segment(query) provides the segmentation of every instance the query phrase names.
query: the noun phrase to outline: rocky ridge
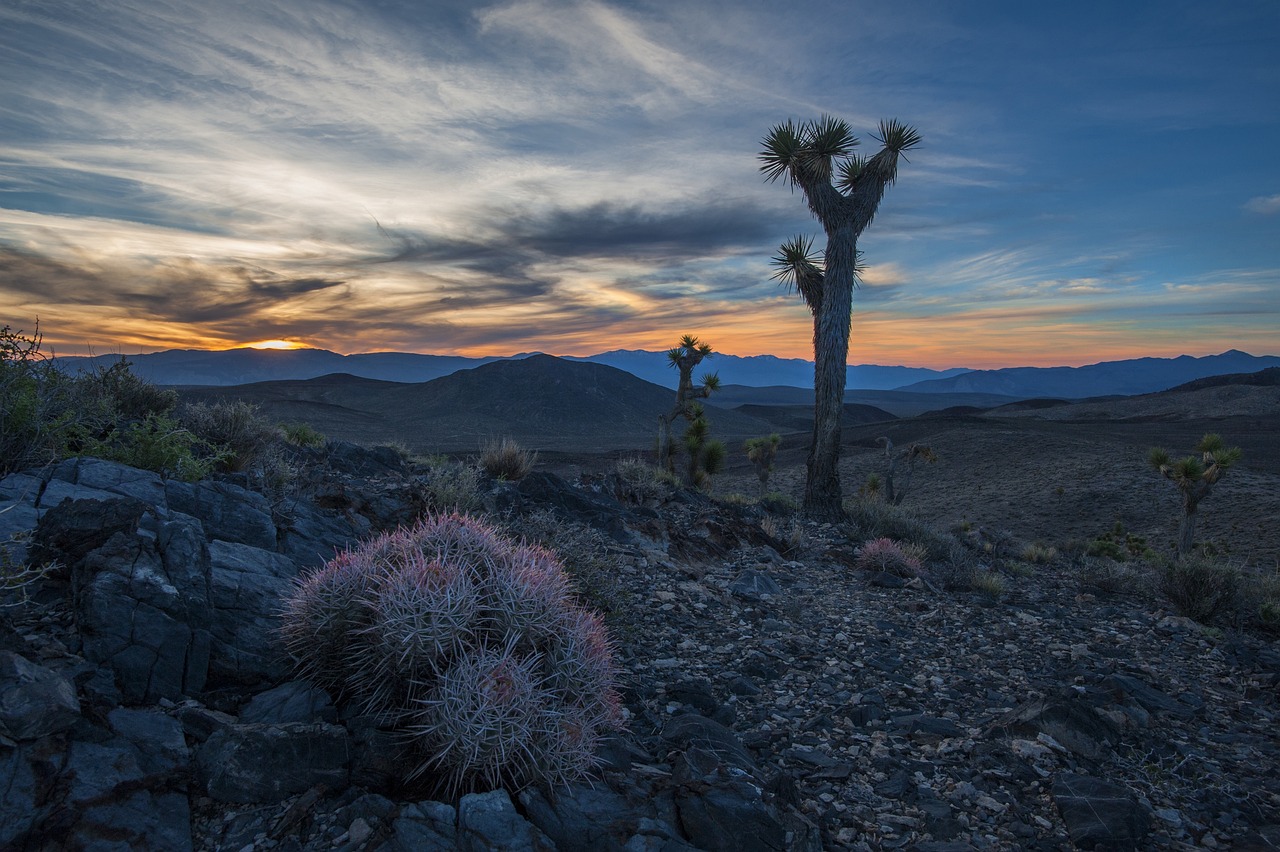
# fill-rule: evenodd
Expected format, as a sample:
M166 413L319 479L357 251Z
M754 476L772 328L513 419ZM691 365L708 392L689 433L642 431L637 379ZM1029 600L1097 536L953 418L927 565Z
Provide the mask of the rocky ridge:
M1003 601L942 589L937 579L863 573L852 566L861 530L780 521L753 507L726 506L688 492L640 494L615 476L576 486L546 473L485 486L486 509L514 524L541 512L593 543L609 571L630 730L604 744L597 783L559 791L479 792L445 804L401 788L394 782L395 741L372 720L349 717L321 691L293 679L274 642L275 607L295 574L361 536L405 522L429 507L420 484L396 457L346 445L331 448L308 493L274 501L232 479L187 485L107 462L82 459L0 480L0 541L11 540L11 560L55 561L61 568L28 588L33 600L6 609L0 643L0 847L20 849L877 849L1262 848L1280 842L1280 783L1274 779L1280 652L1265 637L1210 630L1170 614L1147 596L1104 596L1061 568L1010 578Z

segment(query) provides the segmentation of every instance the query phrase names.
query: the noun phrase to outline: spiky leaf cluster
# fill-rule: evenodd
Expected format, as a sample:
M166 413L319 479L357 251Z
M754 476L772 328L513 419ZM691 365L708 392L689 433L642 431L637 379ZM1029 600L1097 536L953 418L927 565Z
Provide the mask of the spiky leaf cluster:
M302 579L284 607L282 635L302 674L338 693L348 708L372 715L404 736L408 779L428 778L450 793L480 785L506 785L515 789L534 783L562 784L579 778L592 768L595 745L602 731L619 725L620 714L612 651L600 618L574 603L568 579L555 555L542 548L512 541L479 520L456 514L428 516L412 527L378 537L341 555Z

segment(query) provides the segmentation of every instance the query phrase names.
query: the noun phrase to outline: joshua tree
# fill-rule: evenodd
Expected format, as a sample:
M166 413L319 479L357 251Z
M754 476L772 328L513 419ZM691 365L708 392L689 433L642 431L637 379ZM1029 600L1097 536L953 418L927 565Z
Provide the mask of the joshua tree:
M1151 448L1148 459L1151 466L1178 488L1182 496L1184 513L1180 521L1176 548L1179 559L1189 553L1193 548L1196 517L1199 503L1207 498L1223 473L1243 457L1239 447L1225 448L1219 434L1206 433L1194 449L1199 456L1192 455L1182 459L1172 460L1168 452L1161 448Z
M916 463L922 461L931 464L937 461L937 455L926 445L914 443L905 448L895 450L892 440L885 435L876 440L885 447L886 466L883 481L877 476L875 489L878 494L882 486L885 501L892 505L899 505L909 491ZM906 466L899 477L898 475L900 462Z
M808 460L803 510L810 517L832 520L842 517L841 492L838 471L840 427L851 321L852 294L858 269L857 239L872 221L886 188L895 181L899 156L920 142L918 131L895 120L880 122L878 139L884 147L867 159L851 154L858 141L845 121L830 116L798 125L790 120L774 127L763 141L761 170L771 182L783 177L804 193L809 208L826 233L827 243L821 262L810 253L811 239L797 237L783 245L773 261L778 270L775 277L792 285L801 295L814 317L815 390L814 432Z
M671 367L678 369L680 375L676 402L670 413L659 416L660 425L659 438L659 459L668 471L674 472L675 458L675 447L672 437L672 424L681 417L691 422L702 413L700 406L695 413L696 400L706 398L719 387L719 378L715 373L703 374L700 385L695 387L692 376L693 370L704 359L714 354L710 345L702 342L695 336L684 335L679 344L666 353Z
M773 433L765 437L760 437L747 440L744 447L749 460L753 463L760 482L760 492L763 496L767 491L769 477L774 468L773 464L781 439L779 433Z
M706 488L709 484L709 478L722 470L726 454L726 448L721 441L710 438L710 426L704 415L704 410L699 403L691 403L688 413L692 417L683 437L684 449L688 457L688 465L686 475L687 483L698 488Z

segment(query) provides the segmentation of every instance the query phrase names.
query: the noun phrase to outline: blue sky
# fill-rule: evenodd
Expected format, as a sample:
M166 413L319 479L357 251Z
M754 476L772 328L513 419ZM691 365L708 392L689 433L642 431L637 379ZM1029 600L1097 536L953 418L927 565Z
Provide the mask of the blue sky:
M732 354L809 357L812 323L799 298L769 281L769 256L786 237L819 232L798 194L760 178L756 153L773 123L831 114L848 120L870 155L878 120L899 117L924 135L860 243L868 267L855 300L850 362L950 367L1081 364L1140 355L1210 354L1231 348L1280 355L1280 2L1219 3L839 2L325 2L6 0L0 21L0 323L30 329L38 316L47 346L62 354L222 348L275 339L347 352L394 350L480 355L535 351L583 355L615 348L664 349L689 332Z

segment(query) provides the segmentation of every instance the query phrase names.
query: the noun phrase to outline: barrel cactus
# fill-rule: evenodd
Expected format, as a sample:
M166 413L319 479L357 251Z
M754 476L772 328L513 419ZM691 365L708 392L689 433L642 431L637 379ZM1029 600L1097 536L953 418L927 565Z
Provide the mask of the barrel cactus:
M482 786L518 789L534 783L558 784L581 778L593 768L599 735L621 724L612 649L600 618L573 601L570 584L558 559L546 549L508 539L480 520L456 514L428 516L413 526L383 535L336 557L320 569L303 577L285 604L282 623L283 641L302 675L336 692L346 706L373 716L402 735L407 754L406 780L430 779L451 793Z

